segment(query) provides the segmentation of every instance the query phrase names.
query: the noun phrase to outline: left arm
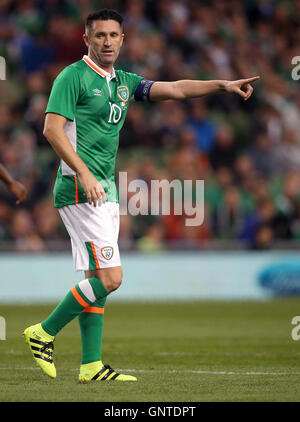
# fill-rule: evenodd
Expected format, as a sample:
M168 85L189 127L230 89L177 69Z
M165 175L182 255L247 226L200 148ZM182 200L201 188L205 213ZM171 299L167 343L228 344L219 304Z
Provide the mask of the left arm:
M173 100L182 100L190 98L195 98L210 94L214 94L224 92L232 92L236 93L246 100L250 97L253 91L251 84L260 78L259 76L234 81L216 80L205 81L189 80L180 80L173 82L155 82L150 89L149 98L152 101L160 101L172 99Z
M27 196L27 191L23 184L17 181L13 178L2 164L0 164L0 180L2 180L5 184L10 192L17 197L17 201L16 204L18 205L25 201L25 200Z

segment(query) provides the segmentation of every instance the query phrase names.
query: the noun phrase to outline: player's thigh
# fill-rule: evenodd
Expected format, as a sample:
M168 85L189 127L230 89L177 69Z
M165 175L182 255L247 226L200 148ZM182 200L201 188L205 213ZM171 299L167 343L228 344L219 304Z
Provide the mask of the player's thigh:
M123 276L123 271L121 266L117 266L115 267L111 267L98 270L91 270L85 271L85 277L88 278L97 277L102 283L107 290L111 292L112 291L117 289L121 285Z
M100 270L108 268L121 266L120 256L119 251L116 234L116 221L115 216L112 210L113 208L111 203L104 204L99 207L94 207L88 203L66 206L59 211L61 215L70 235L72 242L73 256L75 256L75 265L77 271Z

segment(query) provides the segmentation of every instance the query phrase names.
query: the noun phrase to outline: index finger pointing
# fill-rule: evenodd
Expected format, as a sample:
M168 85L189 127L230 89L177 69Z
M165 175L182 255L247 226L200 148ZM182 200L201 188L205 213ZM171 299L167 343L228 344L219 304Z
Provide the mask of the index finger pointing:
M244 83L250 83L255 81L261 78L259 77L261 76L254 76L256 77L249 78L244 80Z

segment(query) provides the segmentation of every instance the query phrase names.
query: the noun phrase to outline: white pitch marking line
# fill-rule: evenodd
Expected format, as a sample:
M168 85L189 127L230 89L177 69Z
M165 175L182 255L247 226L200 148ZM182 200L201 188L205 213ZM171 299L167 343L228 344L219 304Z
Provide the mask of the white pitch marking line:
M118 371L131 372L151 373L155 372L174 373L188 373L201 374L222 375L276 375L287 375L285 376L292 375L300 375L300 372L292 372L294 373L286 372L256 372L252 371L246 372L224 371L218 371L196 370L146 370L124 369L118 369Z
M196 374L219 375L260 375L281 376L300 375L300 372L262 372L250 371L246 372L224 371L219 371L197 370L154 370L132 369L125 369L115 368L119 371L126 372L150 373L155 373L159 372L168 373L192 373ZM4 371L14 370L12 371L19 370L40 370L40 368L36 367L11 368L6 368L0 367L0 370L6 370ZM72 369L70 370L78 372L78 369Z
M21 370L40 370L40 368L36 367L37 368L33 367L27 367L19 368L15 367L17 368L0 368L0 370L6 370L4 371L14 370L12 371L18 370L16 371Z

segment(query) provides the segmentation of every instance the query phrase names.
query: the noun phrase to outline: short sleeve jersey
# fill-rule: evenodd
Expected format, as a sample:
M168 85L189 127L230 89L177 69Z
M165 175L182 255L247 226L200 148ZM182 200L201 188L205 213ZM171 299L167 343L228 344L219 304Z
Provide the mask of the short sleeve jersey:
M113 70L112 76L102 69L86 55L83 59L68 66L58 75L54 82L45 113L54 113L62 115L68 119L65 127L65 131L75 151L87 166L96 179L101 182L106 192L106 201L118 201L118 194L115 182L115 168L116 156L119 144L119 133L124 123L130 99L143 78L135 74L120 70ZM76 173L61 159L54 187L54 201L57 208L72 204L87 202L87 199Z

